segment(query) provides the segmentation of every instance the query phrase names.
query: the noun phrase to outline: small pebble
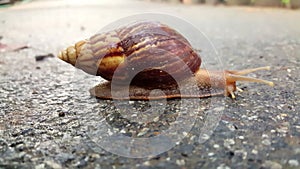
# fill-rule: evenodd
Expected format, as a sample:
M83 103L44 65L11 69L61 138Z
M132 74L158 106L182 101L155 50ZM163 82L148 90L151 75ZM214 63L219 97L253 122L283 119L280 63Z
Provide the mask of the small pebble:
M26 152L22 152L18 154L19 158L23 158L26 154Z
M84 26L80 26L80 29L81 31L85 31L86 28Z
M254 149L251 151L251 153L256 155L257 153L258 155L258 151Z
M267 146L271 145L271 141L269 139L265 139L262 141L262 145L263 144Z
M288 161L288 164L291 166L295 167L299 166L299 164L298 160L292 159Z
M230 131L235 131L236 129L236 127L232 124L228 124L227 126Z
M157 116L153 119L153 122L158 122L160 118L161 117Z
M47 58L53 57L52 58L55 56L51 53L44 55L36 55L35 58L36 61L41 61Z
M53 161L48 160L44 162L46 163L45 164L51 168L56 169L62 169L62 166L59 164Z
M139 137L145 135L149 130L149 128L144 128L136 135Z
M91 154L91 157L97 159L101 158L100 157L100 155L95 153Z
M245 139L244 138L244 136L239 136L238 138L241 140Z
M241 158L245 160L247 157L247 152L243 150L237 150L235 151L234 152L235 156L243 157Z
M226 139L224 142L224 146L228 148L229 147L232 145L236 144L235 143L234 139Z
M185 160L183 159L179 160L176 160L176 164L179 166L181 166L185 165Z
M58 113L59 117L64 117L65 115L65 113L64 112L60 112Z
M5 153L7 151L8 147L8 146L7 142L0 138L0 154Z
M108 130L107 133L110 137L111 136L115 133L110 130Z
M150 161L146 161L142 164L145 166L150 166Z
M295 148L294 150L295 154L300 154L300 148Z
M266 161L262 164L262 168L263 167L267 169L282 169L282 167L279 163L272 161L266 160L268 161Z
M258 118L259 117L255 115L253 116L248 117L249 120L253 120Z
M212 152L208 153L208 156L212 156L216 155Z
M277 131L280 133L287 133L288 131L288 127L286 126L279 126L281 127L277 128Z
M221 164L221 165L216 168L219 169L232 169L224 164Z
M217 149L217 148L221 147L217 144L214 144L213 147Z
M206 134L201 134L203 135L200 135L199 139L200 143L201 141L205 141L209 139L210 137L210 136Z
M44 169L45 168L45 164L39 164L35 166L35 169Z

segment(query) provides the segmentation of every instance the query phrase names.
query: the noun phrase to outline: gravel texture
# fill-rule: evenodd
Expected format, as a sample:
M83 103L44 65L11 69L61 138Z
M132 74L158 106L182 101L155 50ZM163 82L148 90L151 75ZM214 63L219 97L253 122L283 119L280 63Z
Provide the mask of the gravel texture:
M29 44L29 48L13 52L0 52L0 168L34 168L38 169L49 168L118 168L122 169L129 168L147 169L156 168L215 168L219 169L240 168L248 168L293 169L300 168L300 118L299 111L300 83L299 78L300 64L300 35L299 10L286 10L273 8L188 6L178 4L154 3L139 1L91 1L84 3L65 1L34 1L0 9L0 28L1 43L14 45ZM153 102L139 101L126 101L120 102L105 100L97 100L89 95L88 90L100 82L100 78L88 75L53 57L47 57L36 60L36 56L46 56L50 53L56 54L60 50L77 41L88 37L116 19L145 11L166 13L184 18L204 33L215 46L224 69L241 69L269 65L273 68L269 71L263 71L249 75L270 80L276 83L274 87L251 83L237 83L245 91L237 94L237 99L217 97L203 99L167 100ZM114 132L121 132L124 136L132 138L154 138L167 130L171 139L170 144L158 143L152 147L141 145L139 151L134 151L135 142L123 146L124 142L106 142L102 139ZM129 158L112 153L120 150L126 155L139 155L152 154L152 156L143 158ZM206 67L214 67L214 62L204 56ZM110 128L102 128L103 121L106 121ZM131 108L128 114L124 113L129 106ZM176 137L186 136L178 141ZM150 112L152 104L155 109Z

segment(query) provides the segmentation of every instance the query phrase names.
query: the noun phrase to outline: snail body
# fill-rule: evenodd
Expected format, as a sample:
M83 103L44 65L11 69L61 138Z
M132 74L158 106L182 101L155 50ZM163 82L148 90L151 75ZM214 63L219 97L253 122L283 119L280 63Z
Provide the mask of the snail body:
M126 99L141 100L185 97L187 98L200 97L205 97L224 94L235 98L234 92L238 89L236 86L236 81L244 81L265 83L269 85L273 86L272 82L244 76L243 75L260 70L266 70L270 67L263 67L238 71L211 71L200 68L201 64L201 59L187 40L179 33L175 30L165 25L158 22L140 22L132 25L122 27L105 33L97 34L86 40L80 41L73 46L67 48L59 53L59 58L88 73L93 75L100 76L108 81L97 86L90 90L91 94L99 98L108 99ZM188 89L195 84L199 88L198 93ZM152 93L150 92L155 89L159 89L163 92ZM112 90L117 94L111 95ZM117 84L112 88L112 84Z

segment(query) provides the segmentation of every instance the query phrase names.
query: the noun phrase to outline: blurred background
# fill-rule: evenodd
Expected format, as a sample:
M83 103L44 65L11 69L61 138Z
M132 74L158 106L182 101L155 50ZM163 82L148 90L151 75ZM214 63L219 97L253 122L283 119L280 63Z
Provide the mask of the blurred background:
M68 168L92 168L125 169L129 168L146 169L160 168L191 169L207 168L228 169L243 168L286 169L299 169L300 165L300 74L300 8L300 0L87 0L0 0L0 168L53 168L57 169ZM193 128L182 141L168 151L154 157L139 159L133 159L115 155L89 142L85 125L82 121L97 124L87 115L88 111L101 110L99 114L107 117L115 127L126 128L115 107L112 101L93 99L87 91L104 80L100 78L88 75L80 71L56 58L59 51L81 40L91 37L108 25L122 18L147 12L165 14L180 18L191 24L205 36L218 54L218 65L208 62L211 60L203 55L203 59L211 68L237 70L263 66L271 66L272 70L258 72L249 76L266 79L275 82L275 87L258 84L238 83L245 92L237 93L237 99L215 97L224 102L225 108L215 129L202 145L197 141L206 118L206 106L212 102L212 98L200 100L204 105L199 112L199 117ZM166 128L161 122L169 122L175 116L164 116L158 126ZM130 100L129 104L136 104L144 109L144 102ZM153 129L141 131L139 127L135 132L144 134ZM206 46L193 46L202 51L207 50ZM166 108L166 115L172 115L173 109ZM170 104L178 108L177 102L172 100Z
M300 2L297 0L145 0L148 1L158 2L173 3L193 4L206 4L215 5L219 4L232 5L245 5L260 6L279 7L295 8L299 8L300 6ZM0 4L2 5L7 4L13 4L19 1L23 1L21 0L0 0ZM24 0L27 1L29 0Z

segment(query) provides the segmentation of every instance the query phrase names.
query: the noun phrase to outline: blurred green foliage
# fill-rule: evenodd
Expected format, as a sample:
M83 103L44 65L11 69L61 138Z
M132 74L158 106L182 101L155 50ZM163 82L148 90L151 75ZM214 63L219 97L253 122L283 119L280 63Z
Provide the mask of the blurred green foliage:
M290 2L290 0L282 0L280 1L284 4L289 4Z
M289 4L290 2L290 0L282 0L280 1L284 4ZM251 3L254 3L255 1L256 0L251 0Z

